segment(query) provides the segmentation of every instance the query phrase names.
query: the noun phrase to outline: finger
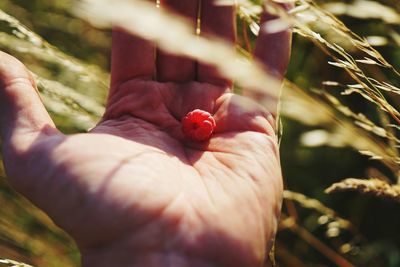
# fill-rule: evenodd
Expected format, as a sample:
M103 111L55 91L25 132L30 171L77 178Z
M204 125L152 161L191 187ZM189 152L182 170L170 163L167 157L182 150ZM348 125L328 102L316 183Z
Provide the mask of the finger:
M291 46L292 35L287 22L283 19L278 21L279 17L265 12L264 11L261 17L260 31L254 53L255 58L259 59L268 72L276 76L281 79L285 73L289 63ZM280 23L282 28L277 32L271 32L271 27L270 27L273 22ZM282 4L281 6L289 10L292 6L291 4Z
M139 78L147 80L153 79L155 72L155 45L138 37L133 36L120 29L114 29L112 36L111 74L111 90L110 95L112 95L117 87L121 84L131 79Z
M212 34L217 36L232 44L232 48L233 50L236 39L236 10L234 5L217 5L214 0L203 0L201 7L201 35L208 36L206 35ZM213 84L230 86L233 82L220 75L216 68L203 64L199 64L198 71L198 80L202 82L213 83Z
M39 96L32 77L23 64L11 56L0 51L0 135L3 142L5 152L9 152L17 156L24 153L36 141L45 136L49 136L58 133L53 122L45 109Z
M169 54L162 51L157 51L157 79L160 81L183 82L188 81L193 81L195 78L196 62L185 57L173 56ZM199 6L199 0L161 0L161 6L171 10L183 16L189 20L193 27L193 34L196 30L196 24Z

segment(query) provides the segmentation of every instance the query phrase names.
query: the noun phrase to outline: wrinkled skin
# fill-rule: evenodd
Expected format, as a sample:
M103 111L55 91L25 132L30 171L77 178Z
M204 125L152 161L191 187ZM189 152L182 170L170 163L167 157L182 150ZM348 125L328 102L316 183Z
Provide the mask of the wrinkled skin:
M83 266L260 266L276 230L282 195L282 185L277 142L273 129L274 121L272 115L250 100L231 94L231 82L221 77L211 68L200 65L194 69L194 62L160 53L158 68L168 70L172 66L183 75L159 71L158 82L153 79L155 66L151 44L115 30L113 48L112 82L106 111L100 123L89 133L66 136L57 130L44 108L36 91L34 82L22 64L7 54L0 53L0 123L5 168L11 184L46 213L75 239L82 253ZM209 142L190 142L182 136L180 121L188 112L197 108L213 113L217 126L215 132ZM255 54L271 69L281 74L287 64L267 55L273 51L281 61L288 59L290 38L287 32L261 36ZM233 26L214 22L210 27L227 39L232 35ZM223 21L233 21L232 9L212 7ZM173 1L162 1L184 14L190 2L183 7ZM273 42L285 43L278 47Z

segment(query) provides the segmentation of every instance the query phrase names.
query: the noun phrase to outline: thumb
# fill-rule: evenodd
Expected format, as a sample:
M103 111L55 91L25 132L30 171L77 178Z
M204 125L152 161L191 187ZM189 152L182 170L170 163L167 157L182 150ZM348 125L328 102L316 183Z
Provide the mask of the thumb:
M55 126L49 115L45 109L37 91L34 80L29 72L22 63L13 57L0 51L0 136L3 143L3 147L5 154L5 158L12 156L8 153L13 151L12 155L24 154L34 142L42 136L48 136L57 133Z

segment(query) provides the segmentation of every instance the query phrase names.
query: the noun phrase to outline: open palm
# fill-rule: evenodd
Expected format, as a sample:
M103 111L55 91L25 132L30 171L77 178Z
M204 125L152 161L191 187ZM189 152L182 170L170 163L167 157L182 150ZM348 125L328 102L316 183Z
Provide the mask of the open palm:
M167 259L171 266L181 266L176 263L187 259L189 265L212 263L216 266L258 266L265 256L266 245L274 235L280 208L282 187L277 144L274 133L272 116L255 103L231 93L231 82L221 77L211 68L186 59L159 53L156 60L153 44L115 30L113 38L112 82L106 111L101 122L89 133L66 136L58 132L39 100L29 75L20 63L6 54L0 54L2 133L5 167L13 185L42 209L77 241L83 255L83 263L90 266L100 259L102 263L95 266L127 266L129 256L140 266L161 266ZM287 63L290 36L286 33L261 36L255 53L269 68L282 73ZM217 126L211 139L206 142L191 142L182 135L180 119L197 107L214 115ZM234 42L234 9L230 7L216 7L209 3L208 13L204 14L205 30L219 35ZM196 14L194 1L171 1L161 1L189 17L191 13ZM277 47L270 43L280 42L283 46ZM157 79L153 78L157 68Z

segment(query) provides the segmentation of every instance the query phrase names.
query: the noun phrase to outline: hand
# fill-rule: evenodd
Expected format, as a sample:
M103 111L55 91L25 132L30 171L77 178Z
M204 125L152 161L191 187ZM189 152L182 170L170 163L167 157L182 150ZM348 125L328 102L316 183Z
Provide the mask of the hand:
M12 185L46 213L75 239L81 251L83 266L242 266L260 266L264 258L268 244L275 234L282 199L282 185L277 143L273 127L273 116L251 101L232 94L231 82L219 76L215 70L187 59L159 53L155 60L154 45L116 30L113 34L112 80L108 104L102 120L90 133L65 136L58 131L42 104L30 74L20 62L8 55L0 52L0 122L5 168ZM290 36L288 32L273 34L261 33L254 55L270 69L282 75L285 70L289 56ZM197 143L187 141L181 133L180 119L196 107L212 113L218 126L209 142ZM209 0L203 0L203 29L220 35L233 43L235 38L234 7L214 7ZM197 13L195 1L166 0L161 3L175 9L193 19ZM157 80L153 79L157 68ZM271 18L265 14L264 20Z

